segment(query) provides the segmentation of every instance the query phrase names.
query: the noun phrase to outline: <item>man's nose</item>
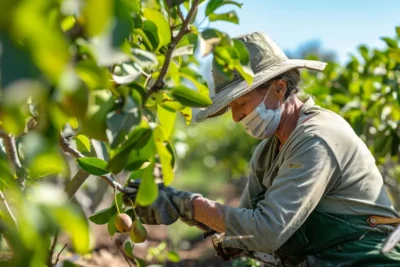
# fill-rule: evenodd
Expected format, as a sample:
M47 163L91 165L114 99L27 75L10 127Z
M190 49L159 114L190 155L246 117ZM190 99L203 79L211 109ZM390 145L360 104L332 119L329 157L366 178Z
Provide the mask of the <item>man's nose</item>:
M239 110L235 108L231 107L232 117L233 121L237 123L238 122L244 117L243 113Z

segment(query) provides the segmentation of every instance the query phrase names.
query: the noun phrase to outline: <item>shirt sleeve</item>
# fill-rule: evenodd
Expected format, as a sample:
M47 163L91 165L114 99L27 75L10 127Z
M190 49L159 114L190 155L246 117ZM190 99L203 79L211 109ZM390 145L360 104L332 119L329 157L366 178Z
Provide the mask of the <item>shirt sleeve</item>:
M310 136L305 138L294 147L286 151L287 155L280 167L277 176L266 192L264 199L257 203L257 209L245 208L224 207L224 218L226 226L226 236L252 235L252 238L236 239L227 239L223 241L222 247L237 248L253 251L269 253L274 252L289 239L304 222L317 205L323 196L328 192L340 175L340 169L334 155L328 145L321 138L314 136Z

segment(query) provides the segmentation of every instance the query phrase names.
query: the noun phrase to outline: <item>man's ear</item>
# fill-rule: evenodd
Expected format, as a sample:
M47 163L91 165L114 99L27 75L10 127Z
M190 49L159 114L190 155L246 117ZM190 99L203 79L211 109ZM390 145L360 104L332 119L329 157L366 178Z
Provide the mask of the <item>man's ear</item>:
M286 80L280 79L282 80L278 80L275 84L275 89L277 93L278 98L282 100L283 100L287 90L287 84Z

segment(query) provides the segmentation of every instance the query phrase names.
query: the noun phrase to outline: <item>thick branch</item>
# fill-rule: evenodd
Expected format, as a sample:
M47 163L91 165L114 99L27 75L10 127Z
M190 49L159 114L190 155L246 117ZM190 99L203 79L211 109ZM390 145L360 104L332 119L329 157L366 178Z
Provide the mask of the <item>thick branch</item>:
M21 190L24 190L25 186L26 171L25 170L22 166L19 158L18 155L16 147L15 139L13 135L5 133L4 131L0 130L0 138L3 139L3 143L6 151L7 156L9 160L13 166L15 171L18 178L18 182L20 186Z
M152 94L160 90L164 87L165 83L164 82L164 78L166 74L171 60L172 54L176 46L184 35L188 32L190 31L188 27L193 15L197 9L198 8L199 0L194 0L191 8L185 20L183 20L182 26L178 34L174 37L173 36L170 44L169 44L167 52L165 58L165 60L159 75L156 81L149 90L146 99L142 102L145 103L148 97ZM182 14L177 13L177 14L183 18Z
M125 187L116 181L116 180L113 174L108 174L100 176L103 180L113 188L117 190L126 194L131 194L137 191L136 190L136 189ZM60 138L59 144L63 151L77 158L85 157L84 156L84 155L78 151L71 147L67 139L61 135ZM83 177L84 179L83 173L82 176L75 178L71 181L69 185L67 185L66 191L71 198L76 192L82 184L84 182Z

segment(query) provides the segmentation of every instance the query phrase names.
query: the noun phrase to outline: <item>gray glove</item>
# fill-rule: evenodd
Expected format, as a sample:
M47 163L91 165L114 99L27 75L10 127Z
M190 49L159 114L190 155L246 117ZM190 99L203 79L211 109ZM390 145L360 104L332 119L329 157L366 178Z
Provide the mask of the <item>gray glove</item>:
M143 207L138 205L135 209L137 214L144 223L150 225L158 225L160 224L169 225L177 221L178 218L190 225L196 225L197 222L193 219L193 209L191 201L196 197L200 197L203 195L194 193L182 191L179 191L171 187L165 187L160 184L158 198L151 205ZM127 205L131 205L130 199L134 202L136 197L137 191L136 192L128 195L124 195L124 203ZM136 180L128 184L129 187L138 189L140 184L140 180Z

